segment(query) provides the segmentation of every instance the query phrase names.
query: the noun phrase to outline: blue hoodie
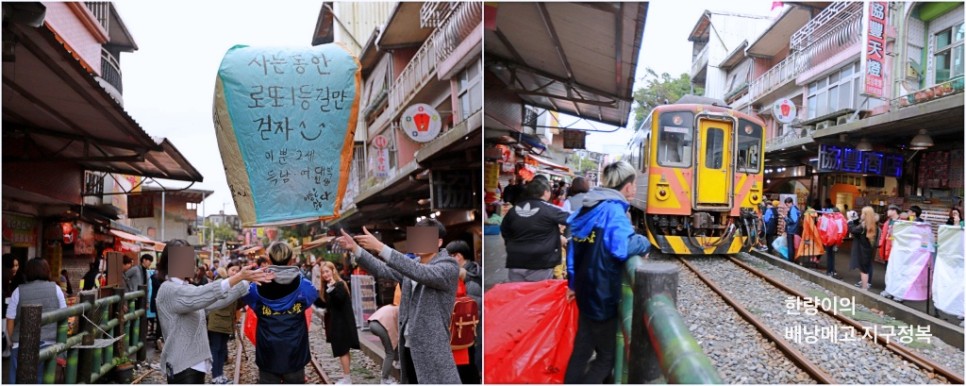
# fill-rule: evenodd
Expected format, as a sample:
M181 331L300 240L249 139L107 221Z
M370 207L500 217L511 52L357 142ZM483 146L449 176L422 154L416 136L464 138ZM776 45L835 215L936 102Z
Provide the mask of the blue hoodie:
M616 316L620 298L621 274L624 262L631 256L644 254L650 249L650 243L644 236L636 234L626 213L630 206L621 193L612 189L596 187L584 196L583 205L568 218L572 236L567 255L569 286L575 292L578 308L581 314L595 321L603 321Z
M276 274L274 281L260 286L252 283L248 293L242 300L256 313L258 320L256 331L256 364L260 370L276 374L287 374L303 369L310 361L308 329L306 322L305 313L318 296L318 292L309 280L305 279L296 266L271 266L268 270Z

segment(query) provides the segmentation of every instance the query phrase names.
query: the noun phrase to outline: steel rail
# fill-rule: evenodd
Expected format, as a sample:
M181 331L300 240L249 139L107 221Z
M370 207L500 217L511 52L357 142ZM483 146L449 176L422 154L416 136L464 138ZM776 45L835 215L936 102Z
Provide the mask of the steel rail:
M868 335L870 340L887 348L904 359L915 364L924 370L944 376L950 383L959 384L964 384L964 378L939 364L918 355L907 348L892 341L879 336L878 334L865 334L869 328L850 318L835 311L835 307L826 308L824 305L817 305L817 309L847 325L851 326L858 331L864 331L863 335ZM772 278L767 276L762 272L752 267L732 256L727 257L737 265L745 270L790 294L802 299L808 298L808 296Z
M681 256L676 258L682 263L713 291L716 293L738 313L743 318L751 324L769 340L773 342L778 349L785 353L788 358L800 368L821 383L826 384L841 384L814 363L809 360L799 351L793 347L746 309L739 304L732 298L726 294L712 281L704 275L695 267Z

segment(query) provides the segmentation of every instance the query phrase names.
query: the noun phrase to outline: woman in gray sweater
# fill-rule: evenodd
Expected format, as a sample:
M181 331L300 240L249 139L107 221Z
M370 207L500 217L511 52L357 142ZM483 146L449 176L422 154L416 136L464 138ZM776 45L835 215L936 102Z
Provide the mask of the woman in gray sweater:
M201 286L190 285L183 278L167 277L169 266L169 248L177 246L191 246L185 240L174 240L167 243L158 263L159 276L167 278L158 290L157 303L158 316L166 341L160 358L167 376L167 384L205 384L205 374L210 371L212 359L207 338L207 327L205 321L205 311L221 309L247 294L249 286L246 281L261 283L269 282L274 278L274 274L258 271L252 271L248 266L225 280L221 280Z

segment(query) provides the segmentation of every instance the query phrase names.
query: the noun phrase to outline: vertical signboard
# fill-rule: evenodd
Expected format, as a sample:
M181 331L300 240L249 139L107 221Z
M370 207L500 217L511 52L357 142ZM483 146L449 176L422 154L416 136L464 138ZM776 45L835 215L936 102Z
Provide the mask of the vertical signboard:
M878 98L883 97L884 91L886 63L886 35L888 8L888 2L869 2L864 5L863 30L863 49L861 57L861 67L864 71L863 82L863 95Z

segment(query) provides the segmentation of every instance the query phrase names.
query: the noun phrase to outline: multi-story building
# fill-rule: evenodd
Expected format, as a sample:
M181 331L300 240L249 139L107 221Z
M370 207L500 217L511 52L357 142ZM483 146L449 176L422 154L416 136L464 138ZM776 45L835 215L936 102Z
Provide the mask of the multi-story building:
M723 99L730 84L735 82L717 65L731 52L747 45L746 37L757 35L768 25L769 20L768 16L762 16L706 10L695 24L688 38L692 45L692 66L689 74L693 86L701 87L704 91L703 96L718 99Z
M770 193L797 193L801 202L828 199L843 209L872 205L882 212L889 203L907 207L916 204L926 209L936 221L944 221L949 207L963 204L963 3L837 2L818 5L806 2L788 2L764 32L730 53L718 64L732 81L724 97L735 109L758 114L766 123L766 175Z
M53 273L65 267L74 282L86 271L88 263L106 249L125 250L133 239L148 244L149 240L130 235L131 229L116 221L125 215L124 195L133 187L129 179L153 177L187 181L201 181L202 177L168 140L150 137L124 109L121 103L123 90L119 65L121 52L133 52L137 47L111 2L70 3L31 2L27 3L3 3L3 155L2 172L3 251L25 262L27 258L40 257L48 259Z
M581 135L586 132L561 128L559 114L621 127L627 125L631 106L634 78L648 7L647 3L547 3L486 3L485 88L486 107L484 120L486 139L484 147L488 163L485 184L488 200L497 200L496 191L514 177L529 179L536 173L554 174L570 170L564 165L568 151L563 141L571 131Z
M482 3L423 2L390 3L388 17L379 21L382 29L345 28L363 45L359 55L363 76L353 167L358 189L348 189L344 200L342 217L333 223L348 227L366 226L371 230L382 231L386 240L404 239L405 226L413 224L417 218L425 216L439 218L450 230L451 238L464 238L471 242L478 240L480 203L477 195L481 164L479 148L481 142L482 110ZM319 44L334 41L335 34L328 34L334 24L343 23L361 10L351 7L336 8L333 17L326 16L328 9L323 9L313 42ZM374 4L368 7L386 7Z
M168 191L164 188L152 186L143 186L139 194L131 195L133 206L129 206L128 218L132 227L136 229L142 234L152 239L164 241L178 239L186 240L193 245L199 245L201 240L199 235L202 230L195 225L199 217L197 213L198 205L211 195L214 191L195 189L174 190Z

